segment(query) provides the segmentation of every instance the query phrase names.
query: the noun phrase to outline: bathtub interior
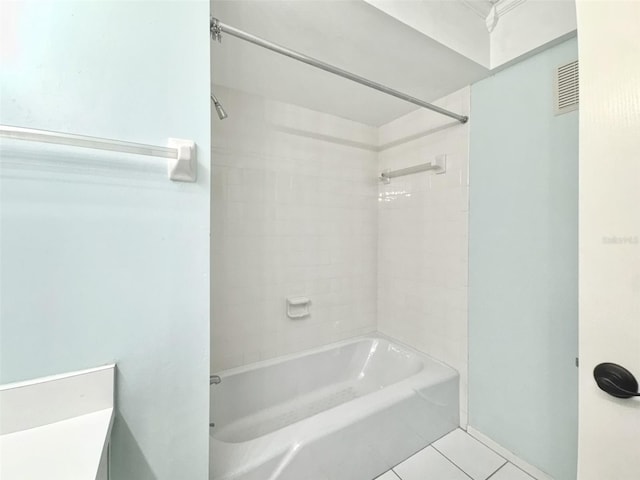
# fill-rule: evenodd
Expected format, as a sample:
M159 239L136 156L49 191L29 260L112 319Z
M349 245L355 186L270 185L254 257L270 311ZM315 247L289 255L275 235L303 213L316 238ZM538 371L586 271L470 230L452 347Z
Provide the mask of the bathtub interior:
M384 388L416 374L425 367L421 358L405 348L381 338L367 338L321 351L262 365L258 368L243 368L221 373L222 383L216 386L211 405L212 421L216 423L212 431L213 437L221 441L234 443L247 441L275 431L364 395Z
M382 335L375 334L294 355L220 372L222 383L212 387L212 420L217 424L211 431L210 479L217 480L369 480L378 476L459 426L459 375L454 369Z

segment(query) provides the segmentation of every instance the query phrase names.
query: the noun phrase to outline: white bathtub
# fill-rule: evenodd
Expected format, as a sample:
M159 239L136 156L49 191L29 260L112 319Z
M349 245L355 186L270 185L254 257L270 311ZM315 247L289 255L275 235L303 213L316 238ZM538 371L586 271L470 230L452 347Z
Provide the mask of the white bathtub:
M211 421L216 424L211 429L211 478L217 480L371 480L458 426L458 375L456 371L427 356L380 335L373 335L349 340L301 353L220 372L221 383L211 388Z

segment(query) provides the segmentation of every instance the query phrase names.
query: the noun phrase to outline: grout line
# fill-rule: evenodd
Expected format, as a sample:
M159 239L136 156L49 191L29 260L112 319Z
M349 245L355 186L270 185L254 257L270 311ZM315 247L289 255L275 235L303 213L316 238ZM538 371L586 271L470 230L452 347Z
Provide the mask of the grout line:
M495 452L500 456L516 467L534 480L554 480L549 475L523 460L523 459L499 444L487 436L477 430L473 426L468 426L467 433L473 438L486 446ZM521 467L519 463L523 464L527 468ZM503 453L498 453L499 451Z
M511 462L507 462L509 463L522 472L526 475L534 480L538 480L533 475L527 472L521 468L517 465Z
M450 434L454 432L456 429L460 429L460 427L456 427L455 429L442 435L424 447L418 450L413 453L408 457L396 464L388 471L392 471L400 480L404 480L400 476L394 469L398 466L414 456L420 452L430 447L433 447L433 444L438 441ZM461 469L456 464L443 455L448 460L452 463L459 469ZM434 448L438 453L443 454ZM466 472L462 471L468 476ZM383 475L386 473L388 472L384 472ZM377 478L373 480L377 480L378 476Z
M511 465L522 472L525 475L529 477L534 480L538 480L537 479L527 472L523 470L516 465L511 462L508 461L493 473L485 480L490 480L497 472L501 470L505 467L510 464Z
M442 453L442 452L432 445L431 446L432 448L448 461L452 464L466 476L472 480L475 480L470 475L459 466L452 460Z
M495 476L495 474L501 470L504 466L508 464L504 464L504 465L502 465L499 469L494 472L488 477L487 478L486 480L490 480L491 478Z
M506 463L510 463L508 459L480 440L476 438L465 430L461 428L462 431L469 437L485 447L495 454L495 455L504 460L505 463L502 464L498 469L498 470L503 467ZM494 471L491 475L495 474L495 472Z
M436 442L453 432L455 429L450 432L448 432L435 440L424 447L414 452L408 457L393 466L390 470L392 470L412 457L423 450L431 446ZM399 475L394 471L394 472L399 478ZM455 427L458 428L460 427Z
M511 463L507 461L502 465L490 475L489 476L486 480L490 480L493 476L508 464Z
M497 452L496 452L490 447L474 437L469 434L470 433L465 432L465 434L472 438L487 448L496 455L504 460L504 463L488 476L485 480L490 480L498 472L506 466L506 465L511 464L526 475L530 477L534 480L537 479L505 458ZM443 456L447 456L443 454Z
M448 122L444 124L403 137L399 138L378 146L377 148L377 152L384 152L384 151L422 138L447 129L453 127L463 125L458 122L454 121L455 122Z
M356 140L352 140L347 138L338 137L334 135L314 132L292 127L280 126L276 126L273 130L298 136L345 146L355 148L376 152L380 151L378 147L374 145Z
M401 464L421 451L431 447L443 457L451 463L467 477L474 480L471 476L440 450L434 446L434 443L453 432L449 432L425 447L415 452L409 457L396 465L386 472L383 473L383 475L391 471L399 480L404 480L400 476L394 469ZM492 478L501 470L506 466L510 464L522 472L533 480L537 480L538 479L501 455L490 447L460 428L464 433L479 443L487 448L493 453L504 461L504 462L484 480L489 480Z
M484 446L491 451L491 452L504 461L499 467L488 476L485 480L488 480L507 464L510 463L508 460L485 444L471 436L463 428L458 428L464 432L464 434L476 441L480 444ZM449 457L439 450L432 444L433 448L437 451L448 460L461 470L468 476L471 478L468 474L451 459Z

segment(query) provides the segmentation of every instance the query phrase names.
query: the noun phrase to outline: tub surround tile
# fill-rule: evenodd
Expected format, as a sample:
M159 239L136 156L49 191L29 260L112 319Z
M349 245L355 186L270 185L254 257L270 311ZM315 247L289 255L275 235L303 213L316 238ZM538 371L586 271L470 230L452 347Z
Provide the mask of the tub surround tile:
M508 463L501 468L495 474L490 477L490 480L535 480L535 479L509 462Z
M402 480L470 480L467 475L432 447L427 447L400 464L393 469L395 473L399 475Z
M376 330L377 220L377 153L373 147L377 141L377 129L335 117L222 87L216 90L234 116L222 122L212 123L212 282L211 371L218 371L308 349ZM290 320L286 315L285 298L304 295L312 300L310 318ZM364 148L369 142L373 148Z
M486 446L459 428L434 443L433 447L468 474L474 480L485 480L506 463L506 460L494 452Z
M378 155L379 171L399 169L428 162L437 154L447 154L447 172L441 175L426 172L393 178L390 184L379 184L378 234L378 330L432 356L456 368L461 375L460 398L460 420L463 427L467 426L467 332L468 238L468 158L469 124L459 125L416 138L415 131L425 132L442 125L443 120L419 109L380 127L379 135L382 144L389 144ZM470 89L465 88L440 100L438 104L447 104L461 111L469 111Z

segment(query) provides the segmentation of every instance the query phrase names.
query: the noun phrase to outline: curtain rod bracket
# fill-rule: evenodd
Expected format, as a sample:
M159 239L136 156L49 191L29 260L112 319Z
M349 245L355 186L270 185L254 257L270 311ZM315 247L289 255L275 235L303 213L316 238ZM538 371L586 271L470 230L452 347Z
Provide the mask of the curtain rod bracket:
M212 40L218 41L218 43L222 43L222 28L221 28L219 20L211 16L210 21L210 32Z

